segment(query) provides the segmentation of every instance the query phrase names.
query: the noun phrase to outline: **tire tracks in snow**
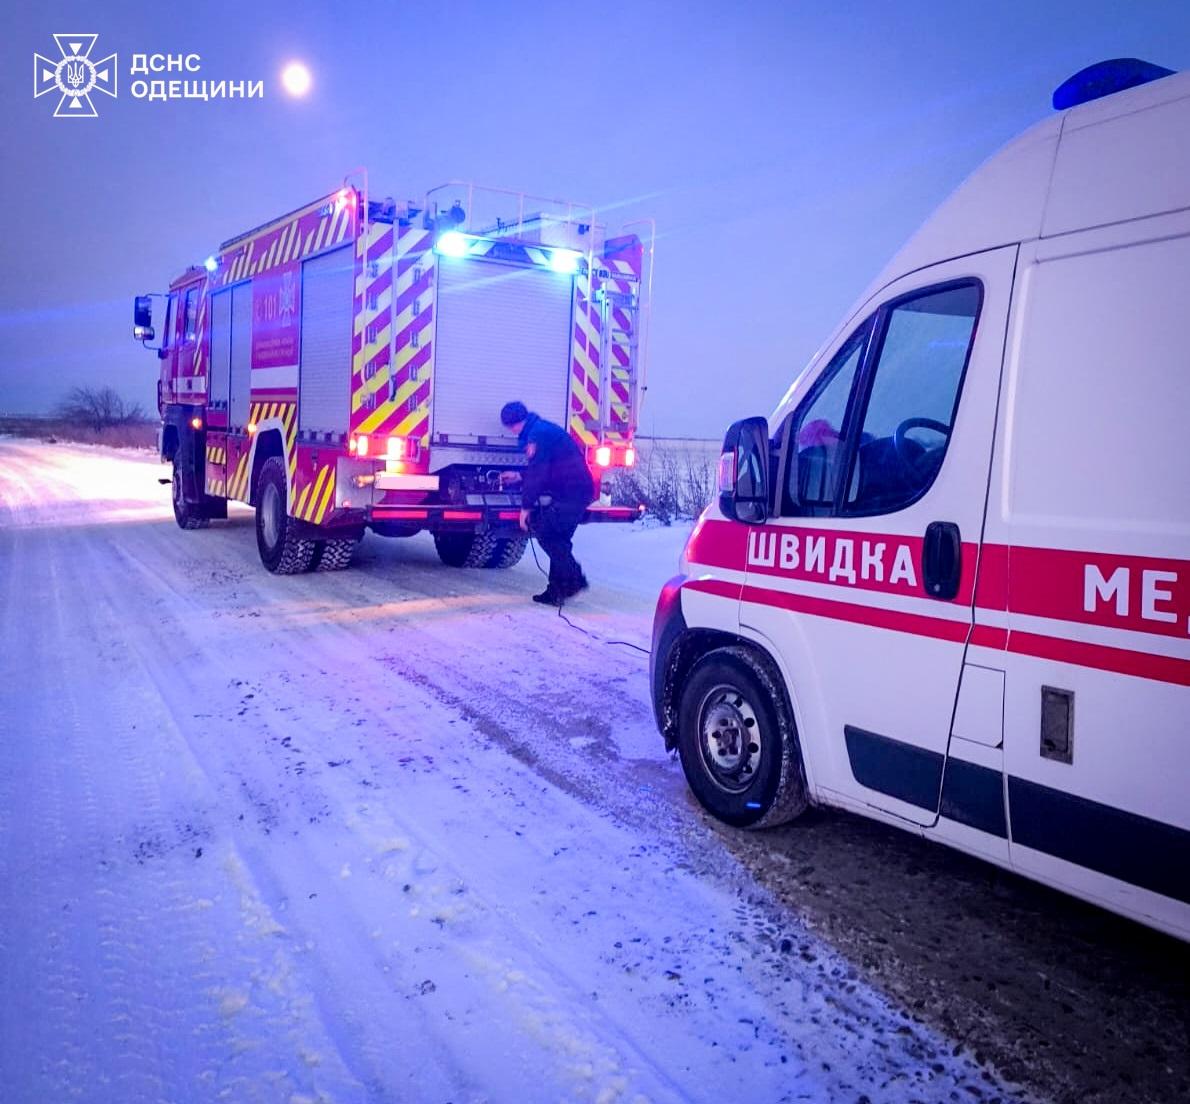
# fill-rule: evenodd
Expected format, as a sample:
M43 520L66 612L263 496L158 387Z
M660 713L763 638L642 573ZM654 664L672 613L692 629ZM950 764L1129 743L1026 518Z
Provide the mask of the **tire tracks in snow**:
M414 684L430 691L444 705L476 726L481 734L529 763L536 772L558 787L581 798L607 819L610 815L606 795L576 782L573 777L561 771L553 771L531 745L515 740L499 717L501 710L524 709L521 701L500 700L476 678L478 685L464 687L464 693L470 690L471 700L467 701L445 689L440 683L421 674L421 670L394 661L390 645L383 653L366 654L360 661L355 682L373 682L376 662L399 675L402 685ZM317 640L309 640L310 618L306 617L298 630L291 634L282 632L272 641L273 649L288 648L292 654L282 664L286 667L303 663L313 666L325 678L336 666L335 654L355 643L359 651L367 651L376 636L360 637L350 621L321 624ZM458 677L460 672L457 666L451 669L446 662L447 656L438 652L452 647L451 629L432 618L417 628L417 655L423 668ZM775 954L782 940L789 941L765 914L771 904L762 900L764 894L754 894L752 900L744 899L741 926L761 932L768 928L770 934L763 939L763 947L749 953L759 959L762 952ZM812 980L802 991L803 999L817 987L839 984L841 988L850 988L853 995L857 990L854 971L836 962L831 963L829 955L819 947L814 961L824 963L811 972ZM920 1028L901 1024L912 1038L897 1041L909 1046L915 1053L903 1057L923 1064L926 1057L945 1069L950 1057L942 1048L919 1037ZM827 997L827 1003L836 1006L837 1023L851 1017L861 1023L881 1015L883 1011L852 996ZM350 698L357 686L339 686L339 704L359 705L359 700ZM562 681L581 684L581 663L577 663ZM883 1072L886 1079L902 1072L894 1065ZM801 947L808 945L805 932L794 932ZM403 590L417 592L417 588L402 579ZM777 959L766 964L769 974L780 963ZM857 1068L864 1069L863 1059L853 1054ZM262 578L262 590L271 589L267 578ZM384 704L383 695L373 699L376 705ZM548 741L554 732L538 733ZM382 630L385 626L371 621L370 626ZM708 863L704 861L699 864L705 874ZM789 1008L787 1015L796 1016L797 1010ZM267 594L261 594L259 600L268 602ZM633 818L640 824L640 809ZM484 620L489 622L498 615L488 615ZM626 670L631 670L629 659L624 663ZM402 704L408 712L410 704L407 700ZM277 620L283 623L286 617L282 613ZM737 870L733 881L740 882ZM469 671L464 683L474 675ZM788 971L789 965L786 961L783 968ZM360 601L357 593L352 600ZM362 744L357 752L364 753ZM327 637L338 639L326 642ZM457 650L457 639L452 646ZM473 704L482 701L482 707Z
M622 1026L615 1027L617 1042L613 1052L604 1052L605 1043L598 1041L607 1034L606 1028L601 1032L584 1031L582 1041L575 1043L577 1028L571 1025L564 1029L559 1027L554 1033L588 1052L599 1055L597 1066L606 1069L617 1069L619 1064L617 1054L631 1054L638 1065L652 1071L651 1079L661 1086L665 1098L680 1100L681 1095L665 1073L643 1053ZM417 850L418 854L434 856L431 866L435 870L444 869L448 864L416 826L405 820L398 823L390 820L386 811L384 828L379 831L372 829L367 835L374 841L400 833L402 838L413 837L418 841ZM267 884L273 881L272 890L267 896L276 901L285 900L293 890L292 886L284 888L271 877L267 861L253 849L247 848L242 851L257 878ZM291 661L308 663L314 660L333 662L333 650L328 651L299 636L287 637L284 645L292 649ZM516 1013L508 1006L514 995L522 999L532 989L521 986L515 991L497 995L498 1010L484 1018L492 1023L504 1018L524 1021L538 1015L522 1005ZM493 901L477 898L471 893L471 908L495 918L504 930L499 933L498 943L504 946L514 946L517 942L515 934L509 930L509 921ZM466 1055L459 1053L458 1041L442 1034L442 1029L426 1023L426 1029L432 1033L431 1046L416 1048L452 1055L454 1064L459 1067L467 1066ZM354 929L357 943L367 946L370 938L363 930L363 909L358 914L340 907L335 910L334 929L342 936L344 932ZM513 971L529 977L534 973L556 979L563 975L556 961L531 963L523 960L528 950L522 945L517 949L521 957ZM310 838L309 833L297 832L297 846L313 858L313 867L325 869L332 867L332 860L317 854L317 837ZM283 741L269 719L254 716L252 736L280 745ZM329 1010L325 1018L337 1021L351 1018L351 1009L340 1006ZM437 957L452 953L442 938L431 930L430 941L437 944L434 952ZM159 584L175 590L183 600L193 604L193 598L179 591L173 582L159 580ZM365 818L357 811L353 819L353 827L362 833L364 823L372 814ZM187 686L187 695L197 700L204 694L197 686ZM373 1084L386 1080L375 1075L373 1063L366 1063L372 1066L372 1072L364 1077ZM137 563L143 574L149 566L141 556L133 556L132 561ZM417 705L405 693L402 708L409 711ZM461 885L465 880L460 870L454 874L453 880ZM319 792L314 803L325 804L327 795ZM494 1071L475 1070L475 1076L493 1075ZM152 672L156 666L151 658L145 657L146 664ZM392 963L384 962L381 967L387 972L392 969ZM311 734L308 729L302 738L305 743ZM376 669L381 674L387 673L381 664ZM531 1081L521 1087L530 1089L535 1082ZM152 579L145 578L146 585L152 585ZM154 671L159 681L163 675ZM409 1034L407 1025L402 1035ZM553 1015L557 1025L556 1009Z
M235 859L218 879L203 878L207 942L235 956L216 970L247 1003L226 1013L211 1001L207 977L178 991L202 1004L202 1015L171 1020L169 992L154 1031L210 1025L226 1063L210 1083L264 1095L268 1061L301 1065L303 1048L320 1062L298 1091L340 1090L344 1098L393 1099L439 1088L457 1099L482 1099L490 1077L507 1086L564 1087L585 1098L646 1088L661 1100L708 1090L724 1068L766 1100L876 1090L940 1101L979 1075L961 1060L928 1070L939 1048L915 1026L891 1016L891 1042L871 1030L888 1009L797 926L767 916L770 903L691 809L675 767L631 752L654 747L640 658L591 644L526 600L525 575L452 574L426 562L425 549L367 554L359 573L278 581L261 573L241 517L226 529L184 535L168 524L74 525L67 539L88 544L93 558L82 578L103 592L87 598L106 612L93 631L125 647L126 687L157 726L116 750L122 758L146 754L145 739L159 746L112 801L157 803L146 834L164 840L163 866L177 858L175 826L162 810L196 804L174 775L201 774L199 809L209 814L210 851ZM610 721L585 709L581 698L594 686L591 647L629 712ZM780 957L785 942L824 954L812 968ZM506 1054L493 1053L489 1036L502 1018L511 1028ZM169 938L202 946L203 935L181 924ZM621 616L594 602L587 613L593 625ZM166 898L178 887L168 878L140 883ZM677 1036L708 1049L686 1055L671 1046ZM90 501L81 515L99 523L107 505ZM423 961L444 972L426 993ZM112 677L118 667L110 656L93 670ZM526 1070L518 1045L545 1066ZM712 1052L718 1034L734 1062ZM402 605L422 610L415 622L401 616ZM158 1064L168 1083L177 1067ZM163 944L148 941L149 962Z

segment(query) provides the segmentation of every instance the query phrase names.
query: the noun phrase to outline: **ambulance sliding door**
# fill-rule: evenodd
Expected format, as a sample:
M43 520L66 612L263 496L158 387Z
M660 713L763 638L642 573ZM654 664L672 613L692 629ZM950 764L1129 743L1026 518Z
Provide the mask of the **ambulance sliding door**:
M1004 486L988 515L989 539L1008 549L1005 751L1013 865L1026 874L1169 924L1190 927L1190 807L1187 801L1190 737L1190 490L1186 425L1190 402L1184 319L1190 276L1190 217L1182 213L1054 237L1024 256L1006 387L1009 404L997 452L997 482Z

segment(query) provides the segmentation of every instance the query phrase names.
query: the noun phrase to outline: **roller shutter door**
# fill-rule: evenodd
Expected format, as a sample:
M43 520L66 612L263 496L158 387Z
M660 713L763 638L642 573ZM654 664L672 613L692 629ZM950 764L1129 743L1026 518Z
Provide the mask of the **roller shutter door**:
M320 433L347 433L350 405L353 289L353 254L350 245L313 258L302 264L299 430Z
M242 283L231 290L230 389L229 425L237 428L246 426L249 419L251 379L251 340L252 306L251 287L249 283Z
M227 403L229 396L232 331L232 292L223 291L213 295L211 301L212 318L211 325L211 363L209 387L210 403L214 405Z
M550 420L565 423L568 395L573 277L547 270L471 259L440 257L433 376L433 434L457 440L509 436L498 420L502 404L516 399Z

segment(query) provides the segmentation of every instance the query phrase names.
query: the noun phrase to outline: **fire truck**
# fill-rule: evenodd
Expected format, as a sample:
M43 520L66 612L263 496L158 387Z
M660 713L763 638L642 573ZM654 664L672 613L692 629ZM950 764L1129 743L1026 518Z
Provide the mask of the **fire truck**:
M590 207L456 182L434 189L420 202L371 199L362 170L316 201L230 239L200 265L188 268L165 292L136 297L133 336L159 356L160 457L172 465L172 504L179 527L193 531L226 516L230 500L255 506L259 558L276 575L346 568L366 530L394 538L430 531L443 564L504 569L519 562L528 540L519 526L520 494L499 476L526 463L515 438L499 421L501 405L515 399L566 428L583 450L602 493L587 511L586 522L631 522L640 510L611 504L606 476L635 462L634 436L643 381L654 236L629 228L610 236Z

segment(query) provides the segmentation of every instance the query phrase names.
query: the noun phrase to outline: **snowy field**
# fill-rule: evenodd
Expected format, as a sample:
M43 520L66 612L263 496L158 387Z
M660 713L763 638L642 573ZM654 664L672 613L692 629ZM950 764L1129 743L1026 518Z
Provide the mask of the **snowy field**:
M276 579L258 564L250 510L193 534L174 526L160 466L142 455L0 440L0 1099L7 1104L183 1102L645 1102L1173 1100L1187 1087L1186 994L1182 946L902 834L829 812L759 837L727 830L702 817L652 725L645 655L614 640L647 647L653 598L675 565L687 529L590 527L576 543L593 588L565 611L585 634L527 598L543 584L531 557L508 573L441 568L430 541L366 539L351 571Z

